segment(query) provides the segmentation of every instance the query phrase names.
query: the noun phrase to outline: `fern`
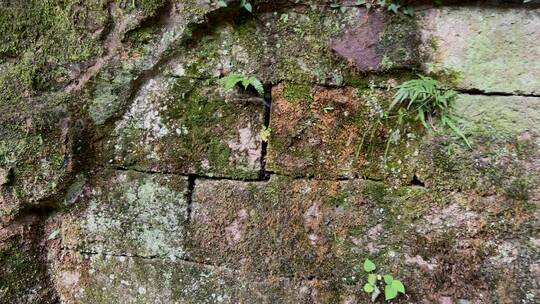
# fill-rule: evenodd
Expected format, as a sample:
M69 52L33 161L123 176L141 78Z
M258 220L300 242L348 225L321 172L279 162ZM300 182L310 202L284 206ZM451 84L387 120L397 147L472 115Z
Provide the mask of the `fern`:
M435 129L433 121L435 116L439 118L442 125L447 127L464 141L469 148L471 146L467 138L460 128L456 124L452 111L453 103L457 95L456 91L448 90L443 90L439 88L439 82L429 77L418 75L420 79L411 80L399 85L388 111L390 111L397 106L402 106L408 111L406 112L413 115L414 119L421 122L425 128L430 128ZM403 111L399 111L400 119L403 115Z
M225 90L228 91L235 87L237 84L241 84L246 91L248 87L251 86L257 91L260 96L264 95L264 90L263 85L260 80L259 80L254 76L247 76L242 74L234 73L219 80Z

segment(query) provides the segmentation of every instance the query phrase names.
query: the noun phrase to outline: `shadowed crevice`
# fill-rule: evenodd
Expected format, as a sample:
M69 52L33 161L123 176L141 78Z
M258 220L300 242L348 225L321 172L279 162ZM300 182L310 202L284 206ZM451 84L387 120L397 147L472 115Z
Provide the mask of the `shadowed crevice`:
M190 224L191 223L192 211L193 197L196 180L197 176L195 175L189 175L188 178L188 186L186 194L186 205L187 203L186 210L186 224Z

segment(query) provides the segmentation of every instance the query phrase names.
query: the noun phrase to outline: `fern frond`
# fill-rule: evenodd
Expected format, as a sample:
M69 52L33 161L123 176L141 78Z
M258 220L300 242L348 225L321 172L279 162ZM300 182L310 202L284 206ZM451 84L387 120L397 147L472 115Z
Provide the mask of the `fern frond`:
M250 85L256 90L259 95L264 95L264 91L263 84L254 76L247 76L242 74L234 73L220 79L219 81L220 83L226 91L230 90L240 83L246 91Z

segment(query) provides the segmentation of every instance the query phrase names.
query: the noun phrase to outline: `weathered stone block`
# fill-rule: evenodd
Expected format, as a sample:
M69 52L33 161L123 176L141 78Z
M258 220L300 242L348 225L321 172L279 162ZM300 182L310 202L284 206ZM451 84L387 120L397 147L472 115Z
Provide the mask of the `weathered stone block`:
M178 176L158 174L147 174L130 171L107 171L91 179L78 199L77 205L66 217L62 225L62 232L63 244L65 248L82 252L145 257L163 256L178 257L183 256L184 225L187 219L187 204L185 196L187 192L187 178Z
M360 238L369 221L370 204L364 193L363 183L359 181L342 182L297 180L281 177L272 177L270 182L256 182L244 183L232 181L223 181L201 180L196 183L193 199L192 216L186 250L189 257L195 260L264 275L311 277L326 279L333 277L348 278L357 274L365 248L357 247L354 243L354 238Z
M382 183L356 180L340 181L302 180L273 176L269 182L256 182L244 183L233 181L200 180L196 185L193 200L193 211L186 251L190 259L259 275L311 277L325 281L333 292L321 294L346 299L349 287L360 291L367 277L362 269L363 259L368 256L375 260L379 273L390 273L405 282L409 299L415 301L437 302L441 296L472 301L488 302L497 297L497 293L489 289L490 284L505 285L499 267L486 266L488 262L498 266L504 259L505 246L488 242L495 234L507 237L516 237L526 231L531 232L537 220L533 212L522 209L524 201L506 199L502 188L492 196L482 197L472 192L455 193L431 191L415 187L391 188ZM528 239L518 238L515 243L517 249L509 254L515 288L528 288L535 280L517 278L531 275L535 271L528 268L534 260L534 250L527 249ZM367 296L359 291L357 299L362 303L369 301ZM496 224L492 217L499 217Z
M487 92L494 92L536 94L540 93L540 63L538 59L540 55L540 33L538 29L540 25L540 10L536 9L471 7L452 7L431 9L422 14L421 27L426 52L431 54L432 58L426 65L428 71L452 74L457 82L457 86L463 89L475 89Z
M313 303L311 296L312 289L309 283L293 279L274 277L247 277L237 271L233 270L177 260L149 259L67 253L66 258L69 262L62 265L56 277L56 285L63 303L90 303L94 304L117 303L190 303L194 304L209 303L288 303L292 304L301 303Z
M448 130L439 130L445 132L436 137L427 137L423 140L418 157L413 164L407 164L416 167L416 174L429 188L466 189L472 189L480 193L488 194L504 190L510 196L517 196L526 197L526 193L537 187L540 177L540 167L537 160L540 155L540 147L538 139L540 132L539 126L540 120L540 98L534 97L506 96L490 96L459 94L455 103L455 111L464 132L469 138L472 148L467 148L460 139ZM439 136L445 133L452 136Z
M494 96L476 95L460 94L456 100L455 110L457 115L461 116L464 129L474 135L493 135L498 136L502 139L509 138L515 138L525 132L530 132L540 134L540 97L504 96Z
M386 120L381 117L383 109L387 108L392 97L388 92L368 89L361 90L350 87L334 88L310 87L306 85L281 84L273 88L272 114L270 124L272 130L268 150L267 169L282 174L301 176L329 177L331 178L365 176L372 178L381 178L388 172L399 178L412 178L411 172L399 165L415 155L415 143L422 133L416 124L405 124L398 129L395 119Z
M332 39L329 45L331 50L339 57L343 58L357 70L363 72L378 71L378 72L396 68L414 68L420 64L419 47L420 41L415 20L405 16L397 15L390 15L381 10L377 10L370 12L362 9L356 18L356 24L347 29L337 37Z
M343 62L336 62L328 48L328 44L331 38L353 23L359 15L366 15L361 11L353 7L344 13L329 13L324 5L307 6L307 5L288 6L283 3L278 3L274 5L284 6L279 13L262 9L257 14L247 17L233 9L226 14L209 14L207 23L193 29L194 34L178 52L178 55L166 72L175 75L203 78L221 77L232 72L255 75L265 83L275 83L286 80L338 85L343 82L342 68L347 64ZM269 4L262 3L261 7Z
M105 144L106 148L102 155L111 165L147 171L224 176L239 178L258 178L260 167L261 147L262 141L259 134L263 121L263 106L262 99L250 99L248 95L243 97L232 94L225 96L213 81L205 81L189 78L173 78L160 77L149 81L142 89L123 118L116 123L111 138L107 139Z

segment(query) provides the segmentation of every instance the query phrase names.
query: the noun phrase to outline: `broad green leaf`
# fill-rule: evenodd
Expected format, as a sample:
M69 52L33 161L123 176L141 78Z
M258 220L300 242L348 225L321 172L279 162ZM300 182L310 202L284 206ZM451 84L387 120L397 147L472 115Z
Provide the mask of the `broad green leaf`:
M227 7L227 3L223 0L218 0L217 2L217 6L220 7Z
M384 275L383 278L385 283L387 284L391 284L393 280L393 277L390 275Z
M239 74L232 74L220 79L220 82L226 91L228 91L232 89L236 84L242 80L244 76Z
M367 257L364 262L363 267L365 272L370 272L375 270L376 268L375 264L370 260Z
M398 12L398 8L399 10L400 5L393 3L389 5L387 9L390 11L391 11L395 14L399 13Z
M377 280L377 278L376 274L370 274L372 273L368 274L368 283L372 285L375 285Z
M249 12L251 13L252 11L252 7L250 3L246 3L243 7Z
M366 283L363 288L363 289L366 293L370 293L374 291L374 289L373 285L372 285L368 283Z
M405 288L403 284L400 280L394 280L391 282L391 286L399 292L402 292L400 293L405 294Z
M397 296L398 292L394 287L390 285L386 285L384 290L385 296L385 300L389 300L393 299Z
M254 76L247 76L240 74L235 73L227 76L221 79L220 78L220 82L226 91L230 90L239 83L246 89L247 89L249 85L253 86L254 88L261 96L264 95L264 89L262 83Z

